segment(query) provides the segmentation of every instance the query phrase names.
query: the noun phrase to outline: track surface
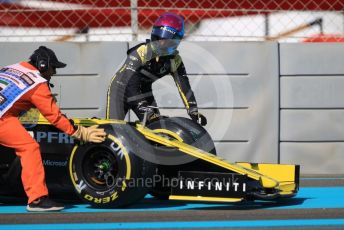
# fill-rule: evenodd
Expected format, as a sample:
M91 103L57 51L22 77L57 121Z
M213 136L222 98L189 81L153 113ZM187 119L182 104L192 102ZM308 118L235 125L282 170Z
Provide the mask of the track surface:
M240 204L208 203L203 203L172 201L162 201L151 197L147 197L139 203L124 209L94 209L84 204L66 204L66 208L63 212L47 213L28 213L25 209L25 204L0 204L0 230L21 229L29 230L34 229L164 229L168 228L173 229L177 228L192 229L304 229L344 229L344 176L338 176L331 178L321 178L312 176L301 178L300 192L295 198L278 200L278 202L263 201Z

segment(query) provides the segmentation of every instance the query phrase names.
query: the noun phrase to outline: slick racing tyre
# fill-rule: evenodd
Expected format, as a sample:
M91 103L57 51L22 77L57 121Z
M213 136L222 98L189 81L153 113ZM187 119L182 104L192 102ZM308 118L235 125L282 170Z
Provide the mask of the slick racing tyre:
M162 156L162 155L169 156L174 155L170 159L166 158L166 159L162 158L161 162L154 165L155 168L153 177L154 183L154 187L150 190L150 194L160 199L167 199L170 194L173 182L172 178L176 178L178 174L178 171L200 171L200 170L204 171L211 170L211 166L198 159L187 156L185 158L185 154L175 150L161 146L155 145L154 149L157 155ZM176 139L210 153L216 155L216 151L214 143L207 131L200 125L189 119L181 117L173 117L169 118L166 118L153 122L148 125L150 129L164 133L169 133L163 130L171 131L175 135L177 135ZM165 161L168 159L171 163Z
M135 153L139 151L152 151L149 144L142 135L131 126L126 124L116 124L109 127L103 127L108 135L107 139L102 144L86 144L74 147L69 162L69 166L70 176L75 189L80 198L85 202L90 204L95 207L104 208L111 208L124 206L132 204L140 200L148 193L145 184L145 180L150 177L147 162L140 158Z

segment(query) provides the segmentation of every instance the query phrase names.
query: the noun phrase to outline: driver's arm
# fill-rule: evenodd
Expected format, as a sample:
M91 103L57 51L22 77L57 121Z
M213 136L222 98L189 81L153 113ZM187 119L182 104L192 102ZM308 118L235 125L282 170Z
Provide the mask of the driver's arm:
M185 67L180 56L181 55L176 55L176 57L175 58L171 60L171 74L173 77L179 93L186 108L188 113L193 112L198 110L197 107L197 103L193 92L190 85L185 68Z
M125 63L126 66L125 71L125 75L124 80L128 82L124 83L125 86L126 84L126 90L127 102L130 106L132 108L136 108L142 99L141 83L140 74L140 70L142 66L142 62L138 59L137 54L138 53L134 52L130 54L129 55Z

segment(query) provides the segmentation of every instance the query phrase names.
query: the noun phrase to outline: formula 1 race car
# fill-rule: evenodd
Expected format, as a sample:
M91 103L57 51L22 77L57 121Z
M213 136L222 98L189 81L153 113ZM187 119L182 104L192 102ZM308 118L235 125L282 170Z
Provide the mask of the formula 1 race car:
M77 124L88 126L96 124L105 129L107 136L106 141L100 144L81 143L63 133L51 125L42 117L36 122L21 120L27 130L40 144L46 175L47 184L51 197L69 200L75 200L79 199L95 207L104 208L120 207L132 204L140 200L148 193L160 199L205 201L218 202L238 202L248 200L270 200L282 197L294 197L299 190L299 165L251 163L232 163L217 157L214 144L210 136L205 129L190 119L179 117L166 117L146 125L138 122L132 123L119 120L85 119L71 119ZM21 168L19 160L11 149L0 146L0 201L9 197L25 198L20 177Z

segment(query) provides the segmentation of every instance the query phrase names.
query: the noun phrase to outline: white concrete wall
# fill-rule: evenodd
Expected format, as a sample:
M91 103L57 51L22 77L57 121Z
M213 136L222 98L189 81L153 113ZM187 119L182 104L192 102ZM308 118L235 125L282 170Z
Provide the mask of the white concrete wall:
M281 120L281 128L280 133L281 141L280 145L281 163L287 163L296 162L301 165L302 173L324 173L333 174L344 173L343 165L344 161L344 69L343 61L344 59L344 44L340 43L311 43L307 44L280 44L280 60L281 66L280 70Z

